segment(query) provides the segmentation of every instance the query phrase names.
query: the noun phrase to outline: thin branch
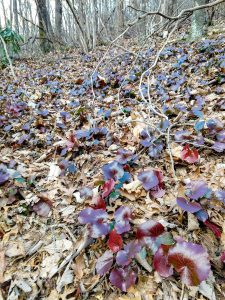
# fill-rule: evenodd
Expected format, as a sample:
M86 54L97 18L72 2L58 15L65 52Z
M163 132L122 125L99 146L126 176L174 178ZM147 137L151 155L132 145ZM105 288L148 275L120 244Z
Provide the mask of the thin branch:
M15 80L17 80L17 78L14 71L13 67L12 62L8 53L7 47L5 42L1 35L0 34L0 38L3 44L4 49L6 56L6 57L8 61L10 66L11 72Z
M129 27L132 26L142 19L148 16L153 15L158 15L166 19L171 20L178 20L185 16L187 14L191 14L195 11L203 9L209 8L222 3L225 2L225 0L216 0L214 2L198 6L197 6L187 9L182 10L177 16L169 16L163 13L158 10L158 11L145 12L145 13L141 15L136 19L132 22L128 24ZM136 9L132 6L127 6L138 11L144 11Z
M44 28L32 22L32 21L28 19L18 12L18 15L27 22L30 23L35 26L41 30L44 30Z

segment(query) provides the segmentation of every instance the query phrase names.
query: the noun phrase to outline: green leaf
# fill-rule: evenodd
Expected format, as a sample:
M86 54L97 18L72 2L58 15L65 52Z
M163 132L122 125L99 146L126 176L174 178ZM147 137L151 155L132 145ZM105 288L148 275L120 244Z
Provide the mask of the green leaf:
M110 192L109 198L112 200L116 200L120 195L119 191L115 191L111 193Z

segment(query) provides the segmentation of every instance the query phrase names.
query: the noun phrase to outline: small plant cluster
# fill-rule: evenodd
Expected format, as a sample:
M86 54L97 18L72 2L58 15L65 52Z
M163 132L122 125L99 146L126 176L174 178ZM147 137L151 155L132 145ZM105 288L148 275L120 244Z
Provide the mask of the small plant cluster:
M182 282L188 285L197 286L208 277L210 270L210 265L207 251L200 245L188 242L179 237L173 237L160 222L149 220L137 226L133 225L134 216L130 207L123 205L116 209L113 216L109 213L108 209L112 200L123 185L123 183L131 180L131 174L127 172L128 166L132 165L137 158L131 151L120 149L115 160L110 163L104 165L102 169L105 181L101 188L98 196L93 197L92 190L86 187L81 190L81 196L87 198L92 198L92 204L80 212L78 220L82 224L87 226L90 237L95 239L105 237L107 237L107 249L97 261L96 268L97 273L102 276L109 273L109 282L124 292L137 282L138 274L138 257L146 261L152 256L152 264L155 270L163 277L169 277L176 273L180 275ZM160 170L151 169L143 171L138 174L138 179L141 183L144 189L153 197L162 197L164 194L163 176ZM192 183L189 189L189 197L196 199L200 198L198 193L203 196L210 191L204 187L204 191L200 192L194 188Z
M190 181L190 180L186 182L186 189L185 193L186 197L178 197L177 199L177 203L180 208L182 208L182 210L186 212L193 213L199 221L203 222L208 228L212 230L217 237L220 238L221 234L221 233L220 229L216 225L209 221L209 216L207 212L203 207L204 203L202 206L201 202L205 203L204 202L206 199L208 203L212 197L217 200L221 202L225 203L225 191L223 190L219 190L213 193L211 189L207 187L207 183L201 180L196 180Z
M16 54L18 54L20 50L20 42L24 40L23 39L22 36L21 36L13 30L9 24L3 29L0 28L0 34L4 41L7 47L7 49L10 55L13 56ZM5 67L9 64L8 59L7 59L4 47L1 42L0 45L0 66L4 68Z

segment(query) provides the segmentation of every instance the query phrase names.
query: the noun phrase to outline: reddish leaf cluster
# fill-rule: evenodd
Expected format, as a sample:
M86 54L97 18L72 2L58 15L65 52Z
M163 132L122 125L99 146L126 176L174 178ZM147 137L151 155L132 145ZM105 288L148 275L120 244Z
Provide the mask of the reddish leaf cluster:
M199 157L198 151L195 149L193 148L192 150L188 144L186 144L182 150L181 155L181 159L191 164L192 164L198 161Z

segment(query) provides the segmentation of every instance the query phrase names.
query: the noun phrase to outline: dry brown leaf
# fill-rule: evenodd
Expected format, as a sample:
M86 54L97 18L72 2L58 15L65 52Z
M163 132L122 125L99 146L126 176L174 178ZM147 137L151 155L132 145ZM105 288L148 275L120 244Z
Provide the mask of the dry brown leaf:
M4 250L0 250L0 284L4 282L4 274L6 267L5 255L5 251Z

